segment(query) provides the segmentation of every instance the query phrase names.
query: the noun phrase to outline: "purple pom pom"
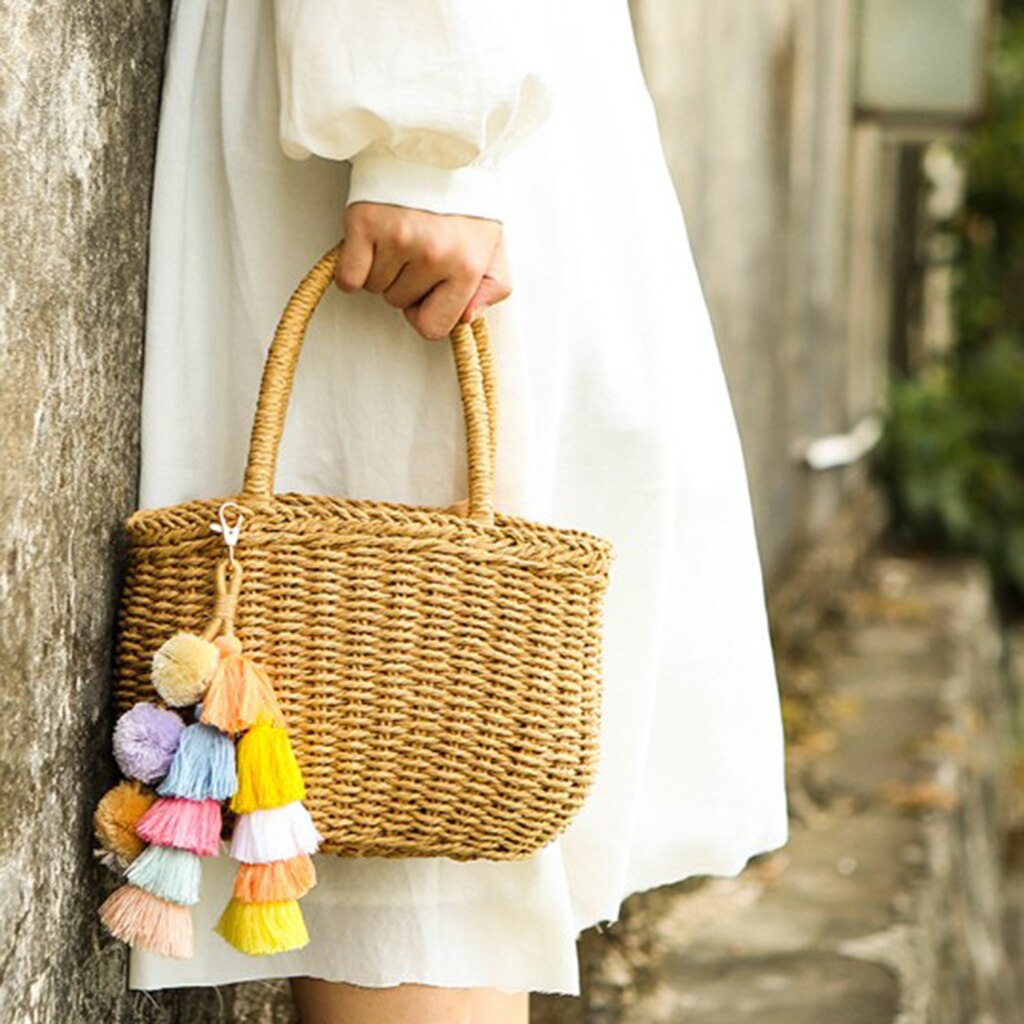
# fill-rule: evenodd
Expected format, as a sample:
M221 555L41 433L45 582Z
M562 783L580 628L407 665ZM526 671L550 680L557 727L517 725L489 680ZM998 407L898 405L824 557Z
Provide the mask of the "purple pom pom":
M118 765L125 777L151 784L165 776L177 749L184 724L179 715L150 703L137 703L118 720L113 733L113 752Z

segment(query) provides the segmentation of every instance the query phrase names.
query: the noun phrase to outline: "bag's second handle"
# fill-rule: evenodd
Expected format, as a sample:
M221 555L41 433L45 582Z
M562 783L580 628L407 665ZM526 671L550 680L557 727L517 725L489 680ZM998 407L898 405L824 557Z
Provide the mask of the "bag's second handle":
M243 496L272 497L278 453L293 384L295 370L311 315L333 280L335 263L341 247L340 243L330 249L305 276L290 298L282 314L265 362L251 434L243 485ZM493 473L496 438L496 396L493 378L493 364L486 321L481 314L469 324L459 323L450 335L465 419L469 494L467 518L490 525L494 522L493 496L494 484Z

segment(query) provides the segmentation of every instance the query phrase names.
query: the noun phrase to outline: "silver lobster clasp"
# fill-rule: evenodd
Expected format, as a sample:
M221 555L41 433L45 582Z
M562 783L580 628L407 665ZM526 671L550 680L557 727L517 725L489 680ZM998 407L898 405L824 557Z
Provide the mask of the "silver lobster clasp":
M218 521L210 524L210 530L221 534L228 549L229 563L234 564L234 550L239 541L240 531L244 516L239 510L237 521L232 524L227 521L225 510L231 506L240 510L240 505L233 501L228 501L221 504L218 510Z

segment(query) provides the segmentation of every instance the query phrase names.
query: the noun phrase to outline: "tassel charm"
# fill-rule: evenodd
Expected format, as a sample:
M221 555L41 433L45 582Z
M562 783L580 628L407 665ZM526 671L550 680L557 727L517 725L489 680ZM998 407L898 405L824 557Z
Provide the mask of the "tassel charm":
M231 501L223 503L212 529L222 534L229 553L216 565L216 606L201 636L181 628L160 646L151 659L151 682L162 700L173 709L195 706L193 723L186 726L177 713L151 704L138 704L123 716L115 729L114 750L119 767L128 779L105 796L96 810L95 829L106 859L124 870L127 881L100 906L100 919L111 934L133 946L173 958L194 956L193 922L189 908L200 901L201 857L216 856L221 846L222 802L227 800L237 816L230 851L239 864L232 896L214 929L235 948L249 955L271 955L305 946L310 940L298 901L316 885L316 872L310 856L322 841L304 804L306 790L269 674L244 653L233 628L244 570L235 556L242 516L231 525L224 515Z
M257 903L277 902L300 899L316 885L316 872L311 858L305 854L300 854L290 859L261 864L241 864L236 875L232 896L242 902Z
M214 800L220 801L232 797L237 790L236 757L235 745L230 737L210 725L196 722L183 730L178 748L166 776L157 788L157 793L163 797L177 797L195 801Z
M219 653L213 642L185 631L179 631L162 645L152 658L151 679L158 694L171 707L181 707L193 705L202 698L219 660Z
M124 777L146 783L154 783L165 775L176 751L184 724L177 714L150 703L140 702L120 716L116 724L113 735L113 754Z
M194 936L192 919L188 908L160 898L134 885L128 884L122 886L107 898L100 908L100 920L113 936L137 948L173 958L191 958L194 952Z
M204 856L214 856L218 853L222 819L220 801L212 800L197 801L162 796L139 821L136 827L138 835L147 842L162 846L170 846Z
M238 789L231 802L231 810L242 816L258 809L271 809L305 799L305 786L286 731L283 727L273 725L262 719L242 737L238 744Z
M265 671L243 654L240 641L233 635L217 637L215 642L220 652L220 659L206 695L200 720L229 734L239 734L264 719L278 726L283 725L283 719L270 680Z
M170 847L153 845L147 848L128 868L126 876L129 883L165 900L181 905L193 905L199 901L201 862L199 856L191 852Z
M309 944L309 935L297 900L248 904L232 897L214 929L235 948L248 955L270 955L297 949Z
M136 826L140 818L146 813L156 800L156 793L137 781L122 781L106 793L98 803L94 816L94 830L101 849L113 857L116 865L123 869L142 853L146 844L137 834Z

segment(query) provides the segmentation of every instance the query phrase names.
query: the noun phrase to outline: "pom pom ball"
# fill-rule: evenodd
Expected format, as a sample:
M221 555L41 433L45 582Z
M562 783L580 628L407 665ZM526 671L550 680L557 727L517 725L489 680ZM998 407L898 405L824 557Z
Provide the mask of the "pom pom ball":
M180 631L162 644L152 657L151 678L154 686L162 699L170 706L186 706L196 703L202 697L217 666L220 656L217 647L212 643L186 631Z
M119 767L126 777L148 783L156 782L166 774L177 748L184 724L177 714L150 703L138 703L120 717L113 732L113 753Z
M104 850L113 855L120 864L130 863L143 852L146 843L136 834L136 826L141 817L146 813L156 800L156 795L146 786L134 780L121 782L106 793L100 800L94 813L94 828L97 839Z

